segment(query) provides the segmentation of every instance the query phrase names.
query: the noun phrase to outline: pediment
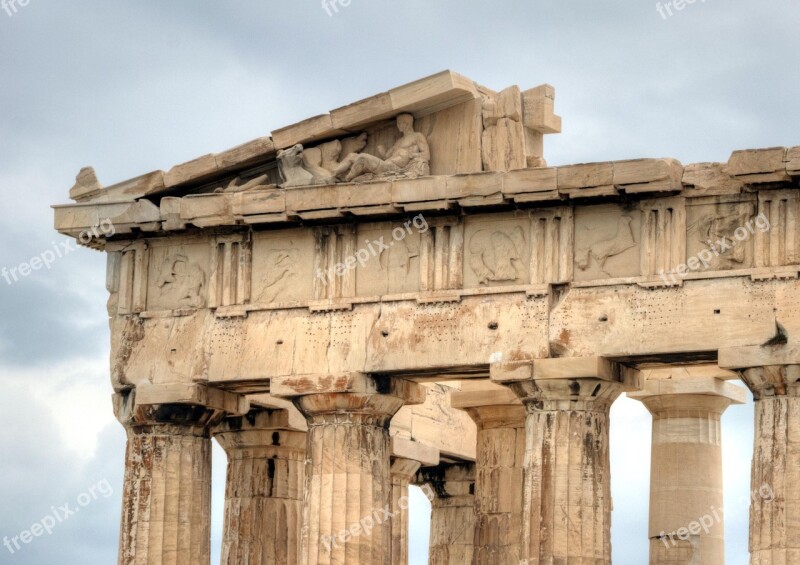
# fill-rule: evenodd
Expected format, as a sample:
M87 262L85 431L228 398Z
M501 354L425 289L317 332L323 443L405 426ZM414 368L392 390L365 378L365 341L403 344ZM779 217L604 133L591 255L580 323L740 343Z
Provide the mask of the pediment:
M491 90L453 71L444 71L275 130L271 134L219 153L205 155L163 171L157 171L104 188L91 168L82 169L69 196L77 202L117 202L148 198L156 203L161 197L226 192L233 193L264 189L288 188L488 172L505 172L544 165L542 135L560 131L560 118L553 113L554 89L547 84L524 91L515 86L499 91ZM399 127L407 128L405 135Z

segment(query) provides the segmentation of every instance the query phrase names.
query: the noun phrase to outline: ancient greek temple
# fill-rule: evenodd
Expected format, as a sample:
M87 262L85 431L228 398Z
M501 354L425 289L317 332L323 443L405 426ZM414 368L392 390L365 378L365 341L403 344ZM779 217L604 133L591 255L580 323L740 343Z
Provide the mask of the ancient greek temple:
M750 536L751 564L800 564L800 147L734 151L727 163L682 164L671 158L648 158L553 167L544 162L543 137L561 131L551 85L495 91L448 70L278 130L243 145L104 188L91 168L82 169L69 195L74 203L55 207L55 229L107 254L113 407L127 433L119 564L205 564L210 562L211 441L216 440L228 454L222 564L405 564L408 560L408 486L421 486L431 500L430 564L611 564L609 407L623 393L644 403L653 418L649 530L650 564L723 564L721 416L729 406L749 401L742 380L755 399Z

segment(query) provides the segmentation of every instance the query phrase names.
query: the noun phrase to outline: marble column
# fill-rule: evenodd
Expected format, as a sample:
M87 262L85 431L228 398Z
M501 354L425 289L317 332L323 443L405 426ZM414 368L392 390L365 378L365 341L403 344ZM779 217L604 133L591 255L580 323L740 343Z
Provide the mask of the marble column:
M750 538L751 563L755 565L786 565L800 562L800 459L800 346L796 344L734 348L720 351L719 362L722 367L739 371L742 379L752 392L755 400L755 419L754 450L751 473Z
M280 564L293 565L299 562L300 538L305 474L306 432L294 423L288 410L272 410L257 408L244 416L227 418L214 430L214 436L226 452L228 459L221 563L231 565L246 563L252 565Z
M420 462L409 459L396 457L392 459L391 468L392 496L392 521L391 536L392 542L391 561L392 565L407 565L409 544L408 534L409 522L409 485L421 466Z
M224 406L207 406L200 404L199 396L208 396L205 392L197 395L197 403L184 403L195 394L175 394L175 389L168 387L140 387L140 390L114 395L115 413L127 432L120 541L118 561L120 565L146 565L210 564L211 474L210 428L225 415Z
M743 404L746 398L746 390L713 377L695 378L684 368L647 371L642 391L629 394L630 398L642 401L653 416L651 462L649 535L651 565L668 565L694 562L711 565L724 565L724 525L723 476L720 420L723 413L731 404Z
M435 468L422 470L422 479L433 492L429 547L429 565L463 565L472 563L475 516L474 505L474 491L475 467L473 463L443 464Z
M308 421L306 483L300 564L307 565L348 563L355 565L382 564L390 563L392 552L391 525L392 491L389 426L392 416L405 404L418 404L424 402L424 388L412 382L387 377L375 378L361 373L319 377L271 379L271 394L291 399Z
M391 565L407 565L409 549L409 486L419 477L419 469L439 466L440 455L438 449L395 433L391 438L391 454L392 506L391 527L392 549Z
M610 522L612 505L610 487L609 448L609 412L611 404L625 388L620 367L601 358L558 358L492 366L492 380L509 385L524 403L527 411L523 494L522 561L528 564L578 563L611 564Z
M475 493L475 523L473 565L518 565L523 555L520 545L521 541L523 506L523 469L525 450L526 409L511 390L489 382L483 381L476 383L463 383L462 392L451 392L451 405L455 408L464 409L476 423L477 431Z

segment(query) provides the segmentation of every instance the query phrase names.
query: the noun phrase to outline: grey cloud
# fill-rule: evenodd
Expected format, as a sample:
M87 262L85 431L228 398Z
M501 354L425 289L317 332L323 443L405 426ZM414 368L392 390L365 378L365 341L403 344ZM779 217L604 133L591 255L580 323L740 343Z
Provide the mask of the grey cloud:
M33 0L11 19L0 10L0 190L5 202L0 214L0 267L17 264L43 251L54 239L50 204L67 201L67 191L80 167L93 164L105 185L232 146L291 123L448 67L496 89L515 84L528 87L547 82L557 87L556 111L564 117L564 133L546 139L546 157L555 164L639 157L675 157L687 162L726 159L734 148L798 144L800 84L795 76L800 54L800 7L795 0L712 0L694 3L665 21L657 14L655 1L572 1L356 0L329 18L318 1L228 3L206 0L120 2ZM90 356L103 360L108 350L101 256L83 251L10 288L0 279L0 362L7 366L36 368L47 362ZM86 470L61 449L45 409L13 387L0 392L0 416L13 434L2 434L0 472L5 480L2 531L16 525L20 516L80 491L82 478L122 472L121 431L106 431L95 459ZM31 551L29 563L114 561L118 509L103 506L103 520L77 523ZM642 555L643 493L615 492L614 562L637 563L631 555ZM752 413L733 409L723 423L739 444L752 432ZM736 559L745 548L746 516L728 520L729 558ZM637 457L648 440L641 438L614 448L642 474L648 466ZM735 496L745 483L733 480L728 489ZM214 518L220 514L218 489Z

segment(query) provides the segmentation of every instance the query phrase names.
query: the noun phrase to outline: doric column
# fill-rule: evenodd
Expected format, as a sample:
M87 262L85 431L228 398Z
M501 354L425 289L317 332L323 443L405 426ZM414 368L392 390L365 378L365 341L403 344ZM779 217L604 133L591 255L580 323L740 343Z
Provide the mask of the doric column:
M800 347L796 344L744 347L719 350L719 363L722 368L737 370L753 394L755 402L755 419L754 450L751 474L750 539L751 563L759 565L786 565L800 562L800 446Z
M624 389L620 367L601 358L558 358L492 365L492 380L510 385L523 402L527 410L523 497L522 560L534 565L567 562L590 562L594 565L611 563L610 523L611 509L609 462L609 411L612 403Z
M648 371L642 383L643 391L627 395L643 402L653 416L651 462L649 538L650 540L650 565L671 565L679 562L724 565L724 543L723 480L720 418L730 404L742 404L746 398L746 390L713 377L694 377L684 368Z
M392 544L391 565L408 565L409 536L409 486L422 466L431 467L438 465L439 461L439 455L438 450L408 439L395 436L391 438L392 449L391 468L392 494L391 534Z
M475 467L473 463L443 464L437 467L423 469L421 473L421 481L429 485L433 492L429 547L429 565L463 565L472 563L475 515L474 508L474 491Z
M128 436L124 477L120 544L118 561L120 565L146 565L210 564L211 474L211 450L209 429L227 413L239 413L246 410L247 403L236 396L195 385L155 386L151 385L114 396L115 415L126 428Z
M424 388L405 380L386 377L372 377L361 374L348 374L297 378L289 377L271 379L271 394L291 398L308 422L307 470L300 564L307 565L347 563L355 565L376 564L384 565L392 559L391 524L392 493L389 426L391 418L405 403L424 403Z
M293 415L289 410L255 408L244 416L226 418L214 431L214 436L226 452L228 459L221 563L231 565L245 563L253 565L282 564L286 565L299 563L300 540L305 473L306 445L305 421L292 406Z
M493 565L518 564L522 558L521 544L523 504L523 468L525 452L526 410L522 403L512 391L504 387L486 381L475 383L463 382L462 392L451 392L451 403L454 408L464 409L477 424L477 437L475 489L475 525L473 565Z

